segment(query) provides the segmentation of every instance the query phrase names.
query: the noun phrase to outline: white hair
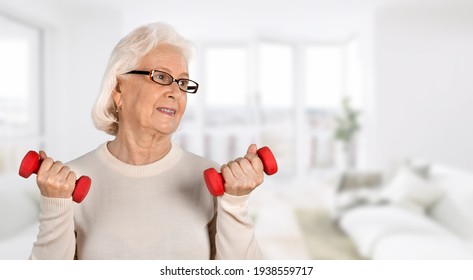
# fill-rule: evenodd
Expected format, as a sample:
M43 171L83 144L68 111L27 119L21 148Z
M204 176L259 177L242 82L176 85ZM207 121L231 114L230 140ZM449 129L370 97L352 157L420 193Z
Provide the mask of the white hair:
M112 96L112 91L117 87L118 76L136 69L142 58L146 55L159 44L169 44L178 48L188 63L194 54L194 46L190 42L179 35L174 28L167 24L158 22L139 27L121 39L112 51L109 62L104 74L101 87L98 98L92 110L92 118L96 127L100 130L112 135L116 135L118 131L118 114Z

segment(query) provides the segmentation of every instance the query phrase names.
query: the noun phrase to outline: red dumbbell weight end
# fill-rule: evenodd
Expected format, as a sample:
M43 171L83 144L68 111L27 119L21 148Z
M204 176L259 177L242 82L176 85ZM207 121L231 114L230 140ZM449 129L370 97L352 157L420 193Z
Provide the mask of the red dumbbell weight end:
M204 171L204 180L210 193L214 196L218 196L223 195L224 191L224 183L223 176L219 173L213 168L210 168ZM257 153L261 160L263 164L264 172L268 175L273 175L278 171L278 167L277 162L271 150L267 147L263 147L258 149Z
M29 151L25 156L22 161L20 165L19 172L20 177L28 178L33 173L37 174L41 165L42 161L38 153L34 151ZM73 201L80 203L86 196L90 188L91 183L91 179L87 176L81 176L76 182L74 191L72 195Z

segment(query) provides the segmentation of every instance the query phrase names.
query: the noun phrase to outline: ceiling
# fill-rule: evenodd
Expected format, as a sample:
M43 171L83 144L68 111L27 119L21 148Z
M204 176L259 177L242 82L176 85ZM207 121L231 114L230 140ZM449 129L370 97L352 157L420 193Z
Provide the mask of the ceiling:
M469 11L473 11L473 1L469 0L315 0L296 0L286 1L264 0L172 0L51 0L0 0L0 13L3 7L11 7L25 14L23 17L32 19L39 18L40 22L48 21L55 25L61 26L64 22L78 24L86 20L89 15L119 23L119 28L126 32L135 27L152 21L165 21L176 27L183 35L191 39L206 40L211 41L217 38L221 41L243 38L252 38L264 35L272 39L280 38L302 40L341 40L349 38L370 24L374 14L377 10L392 7L407 7L421 9L453 9L463 10L467 7Z

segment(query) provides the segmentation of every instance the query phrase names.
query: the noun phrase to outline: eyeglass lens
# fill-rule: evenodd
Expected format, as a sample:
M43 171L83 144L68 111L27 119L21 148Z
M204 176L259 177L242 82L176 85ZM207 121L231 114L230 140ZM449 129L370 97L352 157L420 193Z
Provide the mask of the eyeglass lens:
M165 72L158 71L154 70L152 74L152 77L155 82L159 84L166 85L170 85L173 81L174 83L174 78L169 74ZM180 89L187 92L191 92L194 93L197 89L197 84L194 82L188 79L178 79L177 82Z

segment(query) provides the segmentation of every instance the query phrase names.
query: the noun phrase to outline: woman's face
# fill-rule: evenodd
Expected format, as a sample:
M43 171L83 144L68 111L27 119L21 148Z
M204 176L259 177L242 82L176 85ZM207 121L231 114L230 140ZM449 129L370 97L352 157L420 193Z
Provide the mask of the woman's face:
M119 86L113 94L115 102L120 109L120 124L119 129L127 129L134 133L144 133L153 134L170 135L176 131L186 108L187 97L187 93L180 90L176 82L174 82L170 85L161 85L154 82L146 75L127 74L123 79L119 81ZM146 55L135 70L143 70L147 71L156 70L160 70L168 73L176 79L189 78L187 62L181 53L176 47L166 44L160 44Z

